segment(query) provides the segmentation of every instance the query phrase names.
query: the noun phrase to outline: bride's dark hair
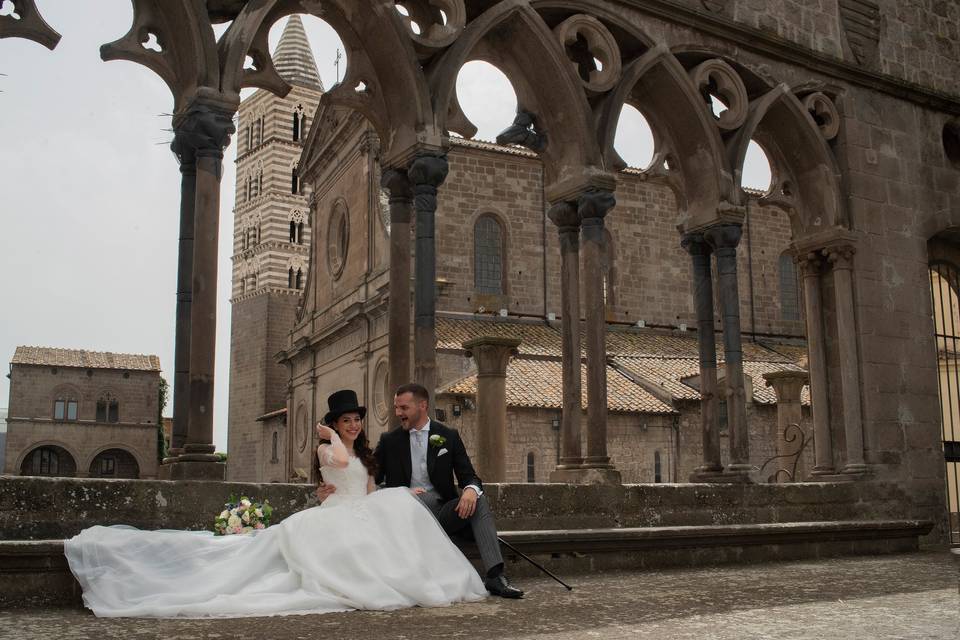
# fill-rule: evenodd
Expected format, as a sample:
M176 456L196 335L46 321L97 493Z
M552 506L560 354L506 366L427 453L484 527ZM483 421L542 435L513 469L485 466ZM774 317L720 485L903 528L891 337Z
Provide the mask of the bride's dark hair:
M378 469L378 465L372 449L370 448L365 430L362 429L355 440L353 446L353 451L367 470L369 475L376 477ZM314 465L317 472L317 477L321 477L320 466L318 457L315 453L314 458ZM330 427L336 431L335 423L337 419L334 419ZM329 445L329 441L323 440L321 444L325 443Z

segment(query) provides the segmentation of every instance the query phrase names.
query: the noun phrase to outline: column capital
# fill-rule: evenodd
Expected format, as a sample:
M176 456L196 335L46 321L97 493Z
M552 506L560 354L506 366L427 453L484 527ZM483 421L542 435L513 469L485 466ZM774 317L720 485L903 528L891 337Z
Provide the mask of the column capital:
M428 187L434 191L446 180L449 167L446 154L428 152L419 153L411 163L407 171L408 176L416 192Z
M190 163L195 155L216 156L222 157L223 151L230 141L230 136L234 133L233 114L202 103L194 103L186 112L175 119L174 126L175 137L171 144L171 149L180 161Z
M389 192L390 218L391 223L411 223L411 205L413 198L413 189L407 171L402 169L384 168L381 173L380 185Z
M601 189L589 189L581 194L577 200L577 207L579 216L582 224L602 224L604 218L607 214L616 204L616 198L612 191Z
M714 251L735 250L739 243L742 237L742 225L738 224L720 224L708 228L703 231L704 238Z
M856 248L850 244L843 244L830 246L822 249L822 253L834 269L844 269L848 270L852 269L853 256L856 252Z
M496 336L481 336L462 343L462 347L466 350L468 357L472 357L477 362L478 370L478 376L505 376L507 365L511 357L518 355L518 346L522 343L521 339Z
M553 204L548 211L548 216L553 223L558 227L560 233L569 232L578 232L580 225L580 217L576 206L574 202L566 201L560 201Z
M801 252L796 255L795 259L802 277L818 277L822 269L823 259L819 251L809 251L807 252Z
M712 248L705 238L703 233L700 232L682 233L680 246L692 256L699 256L710 255Z
M803 386L809 384L809 376L807 372L794 370L782 370L762 374L765 381L766 386L773 388L777 397L778 403L799 403L801 398L801 393Z

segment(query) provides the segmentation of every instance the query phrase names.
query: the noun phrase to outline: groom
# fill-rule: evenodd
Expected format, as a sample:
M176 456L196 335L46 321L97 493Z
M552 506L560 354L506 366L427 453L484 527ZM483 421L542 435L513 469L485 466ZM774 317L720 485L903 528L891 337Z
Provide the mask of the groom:
M419 384L405 384L397 389L394 400L394 408L402 428L386 432L382 435L374 453L378 464L377 484L389 487L409 487L434 514L448 536L469 528L480 552L486 573L484 584L490 593L507 598L521 598L524 592L510 584L505 575L493 514L483 493L481 480L476 474L458 432L438 422L431 421L428 414L429 396L427 390ZM317 495L322 499L332 492L330 487L322 486ZM459 484L459 493L454 483L454 476Z

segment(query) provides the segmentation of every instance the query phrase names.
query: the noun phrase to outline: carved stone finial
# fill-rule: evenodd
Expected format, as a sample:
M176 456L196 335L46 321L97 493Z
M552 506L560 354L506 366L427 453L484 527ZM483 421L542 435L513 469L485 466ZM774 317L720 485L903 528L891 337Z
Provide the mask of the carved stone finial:
M536 116L528 112L520 110L514 120L512 125L497 135L496 142L501 145L514 144L522 146L539 153L545 149L547 142L546 135L536 130Z

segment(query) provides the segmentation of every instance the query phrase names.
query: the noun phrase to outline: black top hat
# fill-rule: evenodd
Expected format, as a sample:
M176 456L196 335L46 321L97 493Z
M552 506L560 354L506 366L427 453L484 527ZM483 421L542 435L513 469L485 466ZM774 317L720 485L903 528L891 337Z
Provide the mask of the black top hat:
M340 416L346 413L355 412L359 413L361 419L365 418L366 408L359 405L356 392L352 390L347 389L335 392L328 397L328 403L329 411L325 416L323 422L326 425L332 425L335 420Z

